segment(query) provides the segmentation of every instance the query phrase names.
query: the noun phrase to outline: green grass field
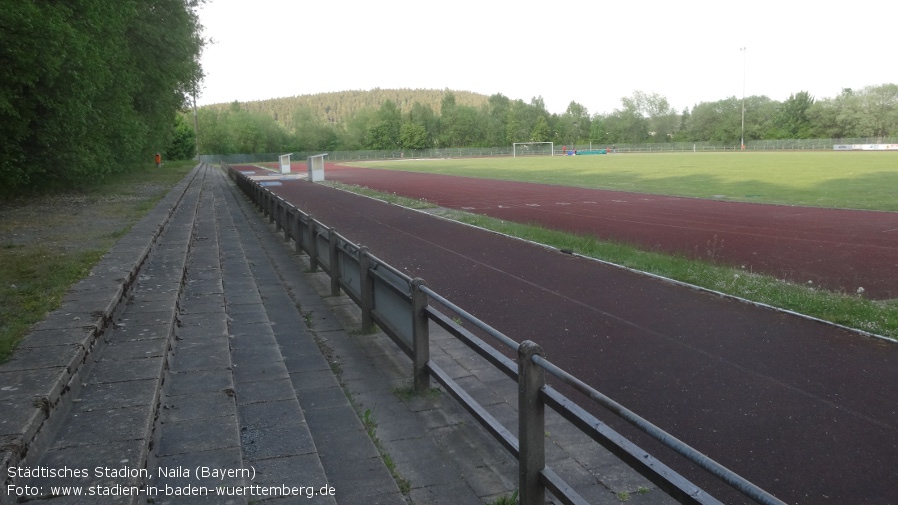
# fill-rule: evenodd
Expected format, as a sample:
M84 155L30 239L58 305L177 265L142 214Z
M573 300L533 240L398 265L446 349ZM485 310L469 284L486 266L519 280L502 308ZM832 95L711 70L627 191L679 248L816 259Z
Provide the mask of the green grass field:
M620 154L568 157L488 158L425 160L394 160L350 163L366 167L563 185L647 193L738 201L855 209L898 211L898 152L736 152L732 153L680 153Z

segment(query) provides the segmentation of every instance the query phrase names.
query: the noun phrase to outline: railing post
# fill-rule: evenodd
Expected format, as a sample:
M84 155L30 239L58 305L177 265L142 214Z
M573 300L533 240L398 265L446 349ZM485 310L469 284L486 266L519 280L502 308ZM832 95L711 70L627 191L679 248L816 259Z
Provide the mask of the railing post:
M284 230L284 242L289 242L292 237L293 231L293 224L292 215L295 209L290 205L285 206L284 218L284 222L283 226Z
M275 219L275 202L274 195L270 191L266 191L267 200L268 204L267 207L267 211L269 219L269 224L274 223Z
M310 272L318 272L318 260L317 237L317 227L316 223L312 217L312 215L309 215L309 242L307 252L310 262Z
M330 228L329 231L328 247L330 270L330 276L331 296L338 296L340 292L340 286L339 281L342 275L342 272L339 265L339 251L337 247L338 240L335 228Z
M420 288L426 284L423 279L415 278L411 284L412 318L413 383L416 392L423 393L430 389L430 377L426 366L429 359L429 323L426 313L426 309L428 305L428 296Z
M284 200L284 209L282 215L282 227L284 234L284 242L289 242L290 238L290 232L291 232L289 215L290 213L290 205Z
M282 210L284 201L279 197L275 197L275 233L280 232L283 227L283 222L282 217L283 213Z
M519 431L519 505L545 505L545 488L540 479L540 475L545 466L545 428L544 405L539 396L541 388L545 385L545 371L531 360L533 355L545 356L543 349L534 342L528 340L521 343L518 349Z
M373 329L374 325L371 313L374 302L374 292L373 283L369 274L370 264L370 260L368 256L368 248L363 246L359 248L360 294L360 306L362 314L362 328L363 332L367 332Z
M296 233L295 238L295 251L301 254L303 250L302 245L303 238L302 217L303 213L297 209L295 216L294 223Z

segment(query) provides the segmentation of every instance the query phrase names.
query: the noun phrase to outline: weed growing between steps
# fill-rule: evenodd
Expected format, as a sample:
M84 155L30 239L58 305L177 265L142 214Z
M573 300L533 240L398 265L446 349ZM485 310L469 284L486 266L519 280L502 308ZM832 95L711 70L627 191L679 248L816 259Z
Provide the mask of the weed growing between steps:
M347 388L342 376L342 369L333 349L312 330L310 325L309 329L312 333L316 343L337 379L340 386L353 409L359 417L366 431L402 494L407 497L411 490L411 483L399 473L391 456L385 449L376 434L377 423L370 408L363 411Z

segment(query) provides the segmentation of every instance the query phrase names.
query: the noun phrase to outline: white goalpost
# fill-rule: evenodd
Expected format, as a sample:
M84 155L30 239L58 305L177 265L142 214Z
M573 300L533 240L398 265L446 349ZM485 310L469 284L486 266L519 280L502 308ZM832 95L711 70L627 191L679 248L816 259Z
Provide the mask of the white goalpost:
M520 142L518 143L513 143L513 157L524 156L554 156L554 142Z
M281 174L287 174L291 173L291 155L294 153L287 153L289 154L279 155L279 167Z

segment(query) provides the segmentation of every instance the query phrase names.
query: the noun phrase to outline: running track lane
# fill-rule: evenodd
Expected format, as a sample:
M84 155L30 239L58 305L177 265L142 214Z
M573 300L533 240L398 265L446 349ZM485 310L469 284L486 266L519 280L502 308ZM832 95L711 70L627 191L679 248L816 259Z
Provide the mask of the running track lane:
M823 503L898 503L898 388L898 345L862 337L837 328L699 292L619 269L307 182L287 181L272 190L409 275L425 278L429 286L516 340L533 339L545 348L550 359L599 390L787 502L812 505ZM601 415L603 421L633 436L637 442L728 503L739 503L742 499L640 435L624 428L612 415Z
M716 201L441 175L350 167L330 163L326 169L328 179L430 201L444 207L473 212L515 222L528 223L637 245L645 249L683 254L695 258L716 261L800 283L822 286L828 289L853 293L862 287L866 296L876 299L898 298L898 213L843 210Z

